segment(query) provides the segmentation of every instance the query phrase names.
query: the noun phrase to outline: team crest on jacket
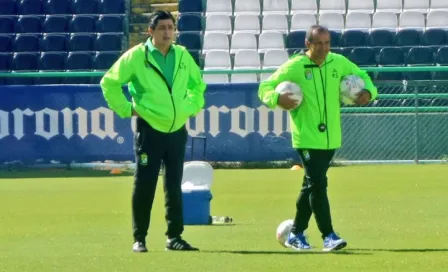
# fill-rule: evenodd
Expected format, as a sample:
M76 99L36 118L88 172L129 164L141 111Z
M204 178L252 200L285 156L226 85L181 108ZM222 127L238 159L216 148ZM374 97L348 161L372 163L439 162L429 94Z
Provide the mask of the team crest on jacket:
M305 76L307 80L309 80L313 79L313 75L311 70L305 70Z
M339 77L338 72L336 69L333 69L332 74L333 78L338 78Z

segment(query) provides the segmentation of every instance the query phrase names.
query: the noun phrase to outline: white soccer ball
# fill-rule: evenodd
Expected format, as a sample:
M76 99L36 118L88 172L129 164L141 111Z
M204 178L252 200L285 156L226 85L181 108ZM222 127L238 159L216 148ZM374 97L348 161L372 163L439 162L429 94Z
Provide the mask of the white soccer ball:
M288 238L290 233L293 226L293 220L291 219L287 220L286 220L280 223L278 227L277 226L276 237L277 241L284 247L286 247L285 244Z
M347 105L351 105L355 104L355 102L360 91L361 92L365 87L365 83L362 78L356 75L348 75L343 78L340 84L340 89L341 99L343 103Z
M296 83L288 81L283 81L285 82L282 82L277 86L275 90L276 92L281 94L289 92L292 93L289 97L297 101L297 106L290 110L293 110L298 107L299 107L302 102L303 98L303 94L300 88Z

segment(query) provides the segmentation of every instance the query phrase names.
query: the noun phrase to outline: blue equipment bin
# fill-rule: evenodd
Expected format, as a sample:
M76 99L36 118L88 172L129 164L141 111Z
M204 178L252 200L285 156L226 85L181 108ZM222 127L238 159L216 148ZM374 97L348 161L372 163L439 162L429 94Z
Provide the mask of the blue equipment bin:
M183 217L184 225L206 225L210 224L210 202L212 198L211 190L188 190L182 191L183 207Z

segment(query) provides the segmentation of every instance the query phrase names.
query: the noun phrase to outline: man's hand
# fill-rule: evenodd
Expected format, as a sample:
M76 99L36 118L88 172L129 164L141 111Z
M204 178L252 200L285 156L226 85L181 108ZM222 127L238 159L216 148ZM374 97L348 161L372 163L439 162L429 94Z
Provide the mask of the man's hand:
M294 95L291 93L284 93L280 95L278 99L278 105L284 109L287 110L293 109L293 108L297 107L298 102L290 97L290 96Z
M356 100L355 99L355 104L359 106L363 106L368 104L370 102L371 96L370 92L369 91L364 89L359 94Z

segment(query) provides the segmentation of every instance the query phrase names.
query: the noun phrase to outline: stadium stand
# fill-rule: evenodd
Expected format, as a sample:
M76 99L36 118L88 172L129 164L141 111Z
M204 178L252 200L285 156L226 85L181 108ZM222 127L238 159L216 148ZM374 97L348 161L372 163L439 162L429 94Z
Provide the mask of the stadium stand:
M125 0L2 0L0 4L0 70L9 72L22 71L85 71L106 70L121 54L127 47L127 30ZM98 79L86 78L71 79L56 78L9 78L0 80L0 84L57 84L71 82L82 84L98 83Z

